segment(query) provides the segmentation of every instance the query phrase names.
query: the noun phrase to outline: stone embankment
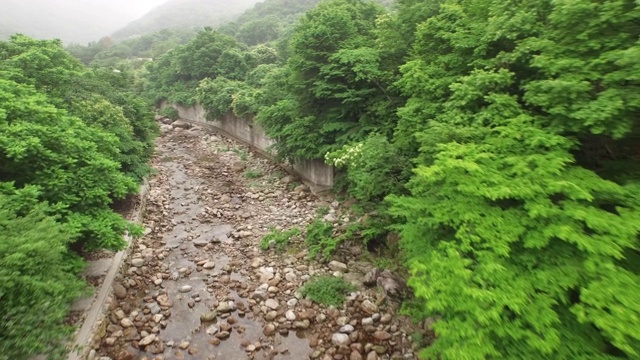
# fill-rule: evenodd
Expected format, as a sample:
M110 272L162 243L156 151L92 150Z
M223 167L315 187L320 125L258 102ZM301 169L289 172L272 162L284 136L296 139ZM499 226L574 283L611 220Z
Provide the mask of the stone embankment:
M256 156L235 142L180 121L175 122L165 121L154 163L157 174L151 178L144 224L148 229L147 234L135 243L120 277L114 285L114 294L95 358L120 360L143 359L328 359L416 359L409 334L415 331L409 320L396 314L398 304L385 294L384 287L365 287L385 283L384 274L358 258L362 249L355 245L342 247L334 261L323 263L310 260L302 240L292 243L284 250L260 250L260 239L272 229L302 228L317 217L319 208L328 209L327 218L339 225L348 220L337 202L316 197L307 187L269 161ZM342 277L358 286L341 307L324 307L300 296L299 288L313 276L322 274Z

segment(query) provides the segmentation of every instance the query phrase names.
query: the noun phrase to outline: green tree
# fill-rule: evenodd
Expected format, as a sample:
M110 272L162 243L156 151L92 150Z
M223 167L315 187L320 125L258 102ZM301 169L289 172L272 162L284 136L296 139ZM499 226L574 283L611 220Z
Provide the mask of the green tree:
M638 259L640 219L637 179L615 182L586 167L572 154L587 144L581 139L606 138L621 139L632 134L637 122L637 64L625 60L637 51L639 7L631 1L596 3L588 1L443 1L437 12L417 27L412 59L402 67L403 77L399 83L409 99L401 111L395 138L400 147L419 149L418 166L408 186L412 196L391 196L392 213L404 222L399 226L412 275L410 282L428 314L440 314L444 317L434 325L438 339L424 354L445 359L515 358L520 359L597 359L640 356L640 276L633 260Z
M85 286L75 274L81 267L81 261L68 253L67 246L73 235L68 228L58 223L55 218L47 215L53 211L47 204L37 201L41 196L35 186L28 186L16 191L10 183L0 183L0 360L21 359L40 354L48 354L51 359L63 358L65 353L64 342L72 333L72 329L64 324L70 302L76 299L82 292Z

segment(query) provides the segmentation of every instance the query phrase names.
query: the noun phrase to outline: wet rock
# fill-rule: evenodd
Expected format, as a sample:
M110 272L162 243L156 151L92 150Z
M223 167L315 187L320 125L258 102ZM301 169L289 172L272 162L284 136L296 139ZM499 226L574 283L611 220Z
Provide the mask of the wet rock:
M208 328L207 327L206 333L207 335L212 336L218 333L220 329L219 328L218 326L212 325Z
M230 336L230 332L226 331L222 331L218 333L215 336L220 339L225 339L229 337Z
M228 313L232 311L232 309L229 303L230 302L223 301L225 302L221 302L216 309L217 312L220 313Z
M216 320L217 316L217 312L213 311L209 311L201 315L200 318L201 322L212 322Z

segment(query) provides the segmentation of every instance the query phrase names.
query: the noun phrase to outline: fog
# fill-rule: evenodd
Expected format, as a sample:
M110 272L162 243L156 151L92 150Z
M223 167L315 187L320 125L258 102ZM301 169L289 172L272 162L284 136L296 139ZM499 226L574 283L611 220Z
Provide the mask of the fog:
M0 0L0 38L5 39L11 34L18 32L38 38L60 38L66 43L76 43L85 44L92 41L98 41L102 36L107 36L148 12L155 7L168 0Z

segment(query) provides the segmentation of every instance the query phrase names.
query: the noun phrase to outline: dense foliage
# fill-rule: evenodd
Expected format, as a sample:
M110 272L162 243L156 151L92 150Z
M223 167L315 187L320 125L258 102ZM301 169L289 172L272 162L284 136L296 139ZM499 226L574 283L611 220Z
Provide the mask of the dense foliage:
M82 287L76 275L82 264L70 249L83 247L87 249L119 249L124 245L123 234L127 231L136 233L139 229L112 209L113 202L137 191L139 180L151 170L147 163L153 152L153 141L157 131L150 107L132 90L128 74L97 69L89 70L63 49L59 41L38 41L16 34L8 42L0 42L0 213L0 337L0 358L12 359L45 352L55 353L60 339L69 333L62 324L70 301L76 297Z
M203 104L213 119L233 110L237 116L254 117L277 142L275 148L281 158L322 158L342 169L341 179L347 194L359 200L381 222L401 234L401 245L418 305L416 316L441 316L434 326L438 340L423 353L424 357L448 359L599 359L640 357L640 216L638 142L640 138L640 6L636 1L544 0L517 1L477 0L398 0L393 12L364 0L326 0L307 12L290 32L271 27L268 17L252 19L225 31L250 45L276 39L273 45L250 48L220 34L203 32L193 43L168 53L150 68L149 82L158 100ZM261 64L255 59L274 51L278 57ZM333 236L317 224L322 240ZM193 56L194 62L179 67L184 56ZM219 59L226 50L229 54L225 63ZM205 39L216 40L196 46Z

